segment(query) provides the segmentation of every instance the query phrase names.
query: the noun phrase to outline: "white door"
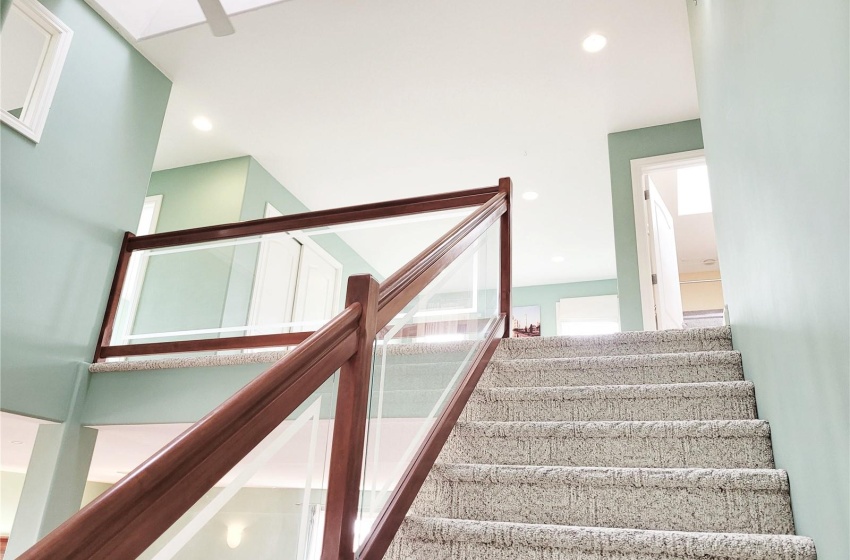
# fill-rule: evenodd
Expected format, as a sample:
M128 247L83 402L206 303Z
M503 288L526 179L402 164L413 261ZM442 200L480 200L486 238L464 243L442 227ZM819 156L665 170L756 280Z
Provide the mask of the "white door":
M314 330L333 317L337 310L341 279L342 265L319 247L309 243L302 244L293 317L294 322L308 324L295 326L294 331L309 331Z
M296 285L302 245L287 233L264 235L260 244L248 321L249 329L247 335L273 334L291 332L291 327L279 325L291 322L295 299ZM283 215L275 208L267 203L265 217L276 217Z
M653 282L657 328L661 330L666 329L683 329L683 314L680 288L675 236L672 217L657 190L651 178L647 178L648 197L648 216Z

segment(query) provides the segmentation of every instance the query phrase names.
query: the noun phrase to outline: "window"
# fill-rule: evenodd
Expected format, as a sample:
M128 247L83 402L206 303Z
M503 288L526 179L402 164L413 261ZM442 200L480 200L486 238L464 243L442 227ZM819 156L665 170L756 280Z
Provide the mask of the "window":
M596 335L620 332L619 309L618 296L614 295L570 298L562 299L556 303L556 308L558 331L558 335Z
M65 24L35 0L12 0L0 37L0 51L2 55L0 76L3 86L0 95L0 121L34 141L39 142L70 44L73 33Z

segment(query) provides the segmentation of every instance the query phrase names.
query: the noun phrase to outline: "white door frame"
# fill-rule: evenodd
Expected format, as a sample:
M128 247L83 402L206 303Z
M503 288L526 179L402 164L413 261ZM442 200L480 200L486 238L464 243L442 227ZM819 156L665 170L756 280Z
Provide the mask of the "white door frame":
M639 279L643 325L644 330L657 330L655 312L655 300L652 282L652 270L648 231L648 220L645 201L646 179L649 173L693 165L705 164L705 154L704 149L695 150L630 160L631 168L634 215L635 221Z

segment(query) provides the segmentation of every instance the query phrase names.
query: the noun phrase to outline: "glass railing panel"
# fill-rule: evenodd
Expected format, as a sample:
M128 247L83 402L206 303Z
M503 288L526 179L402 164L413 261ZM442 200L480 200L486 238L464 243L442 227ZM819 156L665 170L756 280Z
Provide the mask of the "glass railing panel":
M381 281L451 229L474 209L460 209L219 241L139 251L132 254L121 294L110 346L315 331L342 310L348 276L369 273ZM221 354L262 351L267 349L207 352Z
M402 476L436 420L443 411L471 366L472 360L485 341L486 335L498 319L499 237L496 224L484 234L449 267L409 303L378 336L372 373L368 429L358 536L362 540Z
M337 387L338 372L329 379L195 504L138 558L146 560L198 560L212 558L233 558L301 560L318 560L317 551L321 549L333 420Z

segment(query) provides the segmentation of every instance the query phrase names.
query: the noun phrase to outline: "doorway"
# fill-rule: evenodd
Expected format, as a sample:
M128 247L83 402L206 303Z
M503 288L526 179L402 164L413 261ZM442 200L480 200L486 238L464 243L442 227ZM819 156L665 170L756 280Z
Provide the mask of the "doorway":
M682 329L723 325L725 308L707 170L703 150L632 160L635 218L644 330Z
M248 335L273 334L316 329L338 312L342 275L342 265L310 238L296 231L264 235L260 244L257 265L248 316ZM277 217L284 215L276 208L267 202L264 218Z

